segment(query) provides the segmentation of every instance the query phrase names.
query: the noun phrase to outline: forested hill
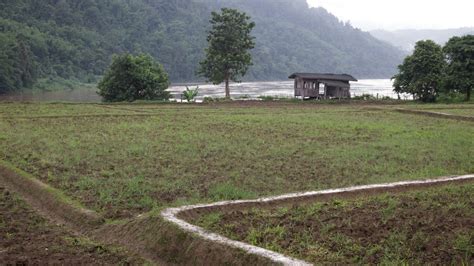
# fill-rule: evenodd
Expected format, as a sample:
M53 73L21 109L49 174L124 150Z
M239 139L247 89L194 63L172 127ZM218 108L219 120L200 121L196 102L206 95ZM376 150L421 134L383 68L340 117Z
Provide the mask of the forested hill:
M0 92L31 86L37 80L43 78L54 79L59 78L86 81L95 81L109 64L113 54L125 52L138 53L143 52L150 53L164 65L173 81L196 81L195 71L204 54L210 12L224 6L237 8L250 14L257 25L253 33L257 39L257 45L253 52L254 64L245 80L285 80L290 73L298 71L347 72L359 77L390 77L402 59L402 53L395 48L374 38L370 35L340 21L323 9L308 8L305 0L87 0L1 0L0 8Z

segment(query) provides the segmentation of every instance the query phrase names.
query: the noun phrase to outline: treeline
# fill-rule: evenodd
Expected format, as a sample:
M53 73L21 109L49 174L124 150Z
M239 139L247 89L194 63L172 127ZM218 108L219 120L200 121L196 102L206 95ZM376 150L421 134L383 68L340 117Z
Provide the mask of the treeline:
M195 23L202 20L202 26L207 21L201 17L205 12L203 7L190 1L181 1L159 0L149 1L107 0L103 1L85 0L44 0L40 1L26 0L6 0L0 2L0 37L2 48L0 59L0 90L6 91L31 86L40 77L71 79L78 79L84 82L95 82L98 75L103 75L105 70L110 63L113 55L125 52L137 53L148 52L167 66L168 72L173 73L173 80L192 80L194 76L195 66L199 60L201 52L198 43L205 43L205 37L195 33L192 27L203 28Z
M173 82L197 81L196 70L203 57L211 11L226 6L237 8L249 14L256 23L255 34L257 45L253 52L254 63L246 78L250 80L285 80L289 74L298 71L333 72L346 72L360 77L390 77L402 59L402 53L389 45L377 40L370 35L340 21L323 9L309 9L305 0L159 0L105 0L101 1L87 0L2 0L0 6L0 92L10 91L33 86L39 78L57 79L75 79L85 82L96 82L110 63L113 55L128 52L134 54L147 53L163 64Z
M406 57L403 63L398 67L399 73L393 77L394 81L394 91L398 93L405 93L412 94L417 99L426 102L433 102L441 97L446 101L456 100L460 94L465 94L465 101L470 101L472 91L474 88L474 35L467 35L460 37L454 37L449 40L444 47L440 46L431 40L417 41L413 54Z

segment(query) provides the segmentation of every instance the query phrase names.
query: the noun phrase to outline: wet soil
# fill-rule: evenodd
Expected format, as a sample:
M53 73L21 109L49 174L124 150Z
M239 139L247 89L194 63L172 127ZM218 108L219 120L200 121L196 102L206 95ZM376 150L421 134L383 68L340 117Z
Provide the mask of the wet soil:
M451 264L460 264L473 265L474 261L473 249L474 245L474 183L468 183L395 194L389 193L377 196L369 196L356 199L334 199L306 205L297 205L259 209L236 210L231 212L219 212L194 219L194 223L237 240L243 241L315 263L344 264L378 264L382 263L446 265Z
M117 265L144 264L142 260L127 253L123 250L94 243L68 230L63 226L52 224L43 218L34 211L25 202L9 191L0 186L0 265Z

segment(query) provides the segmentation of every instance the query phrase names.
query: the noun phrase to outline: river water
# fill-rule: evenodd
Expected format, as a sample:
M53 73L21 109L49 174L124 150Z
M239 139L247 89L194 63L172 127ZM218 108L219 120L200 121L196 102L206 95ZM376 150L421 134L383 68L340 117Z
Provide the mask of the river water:
M0 101L20 101L61 102L80 102L93 103L100 102L101 98L96 94L96 89L77 89L73 90L33 92L26 91L0 95ZM294 93L293 86L293 81L277 81L273 82L247 82L231 84L231 96L234 98L257 98L261 96L286 97L293 97ZM393 92L392 81L388 79L368 79L351 83L351 94L354 96L359 96L363 94L369 94L377 97L386 97L397 98L397 94ZM200 84L199 89L198 102L205 97L224 97L224 85ZM172 85L169 90L173 97L179 100L183 91L186 89L186 85ZM186 84L191 88L196 87L196 84Z

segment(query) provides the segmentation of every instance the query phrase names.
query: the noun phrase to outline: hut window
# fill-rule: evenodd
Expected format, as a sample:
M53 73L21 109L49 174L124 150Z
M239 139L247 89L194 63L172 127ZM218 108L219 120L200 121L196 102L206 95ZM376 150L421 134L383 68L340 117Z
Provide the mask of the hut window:
M325 85L326 84L320 83L319 86L319 94L323 95L324 93L325 95L325 88L326 90Z

